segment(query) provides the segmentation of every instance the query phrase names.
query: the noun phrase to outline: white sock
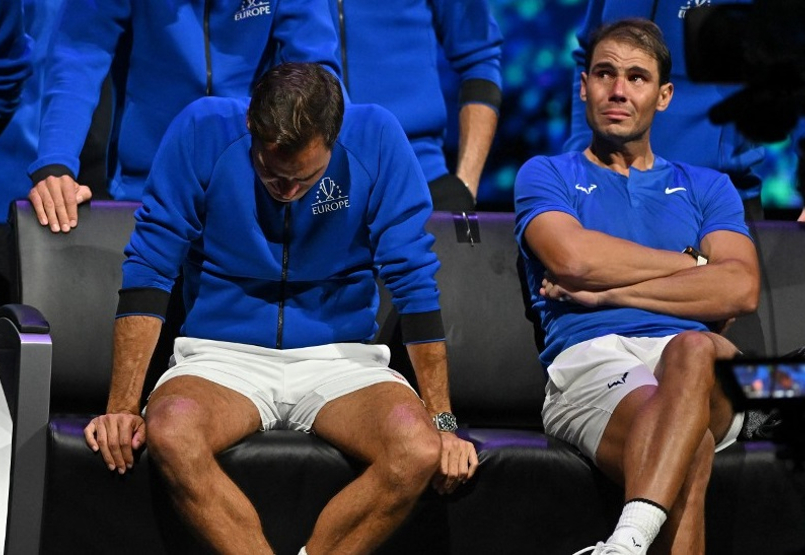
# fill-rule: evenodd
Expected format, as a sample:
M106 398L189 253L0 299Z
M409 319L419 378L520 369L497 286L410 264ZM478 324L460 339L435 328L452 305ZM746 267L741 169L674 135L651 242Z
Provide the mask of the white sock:
M659 532L660 528L667 518L667 511L649 500L633 499L625 504L621 516L614 532L607 542L628 546L634 553L645 554Z
M299 552L299 554L297 555L307 555L306 548L304 545Z
M719 452L735 442L743 426L745 413L744 412L740 412L734 414L730 427L724 437L715 447L715 452Z

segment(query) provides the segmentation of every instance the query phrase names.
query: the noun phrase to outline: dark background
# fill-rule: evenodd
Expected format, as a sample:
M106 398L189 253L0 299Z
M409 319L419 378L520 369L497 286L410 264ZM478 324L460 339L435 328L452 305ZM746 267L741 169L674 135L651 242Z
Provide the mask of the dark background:
M586 0L489 0L504 37L503 62L503 101L497 135L483 175L477 208L488 210L512 210L512 189L516 172L526 160L535 155L560 153L568 132L574 64L570 55L577 46L575 32L586 11ZM758 171L764 179L763 202L769 218L795 219L803 203L795 188L796 157L790 141L767 145L767 158ZM447 138L448 164L454 164L457 89L455 79L445 64L444 85L451 120Z

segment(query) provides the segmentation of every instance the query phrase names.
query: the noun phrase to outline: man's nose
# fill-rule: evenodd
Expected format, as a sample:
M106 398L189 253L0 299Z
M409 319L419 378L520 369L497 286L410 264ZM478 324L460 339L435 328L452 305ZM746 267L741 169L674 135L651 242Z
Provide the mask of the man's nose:
M610 98L613 99L621 100L625 99L625 78L619 76L613 79L611 88L610 93Z
M283 198L288 199L292 198L298 191L300 187L300 183L295 180L282 180L280 187L280 192Z

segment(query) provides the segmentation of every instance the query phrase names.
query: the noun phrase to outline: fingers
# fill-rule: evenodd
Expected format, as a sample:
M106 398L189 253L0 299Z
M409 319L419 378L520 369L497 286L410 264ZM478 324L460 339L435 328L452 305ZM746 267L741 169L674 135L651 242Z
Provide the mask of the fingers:
M440 434L442 438L442 458L439 472L432 481L433 487L441 494L449 494L454 492L460 485L465 483L474 476L478 466L478 458L473 444L459 438L454 434L444 432Z
M92 192L89 186L82 185L78 185L76 191L75 197L77 205L85 202L92 198ZM76 207L74 217L77 222L77 206Z
M85 427L84 432L85 440L87 444L92 450L94 452L98 452L99 448L98 442L96 441L95 434L97 429L96 427L95 420L93 420Z
M34 208L39 223L44 226L49 226L52 232L68 232L77 225L78 221L77 205L90 199L92 194L88 186L79 185L69 176L50 176L36 184L29 193L28 197Z
M86 441L89 447L95 452L100 452L103 460L110 472L116 470L119 474L123 474L134 466L134 451L142 446L145 442L145 425L143 420L139 415L121 414L108 414L97 417L91 421L84 431Z
M552 300L556 300L560 302L565 302L571 300L573 300L566 290L546 277L541 281L540 295Z

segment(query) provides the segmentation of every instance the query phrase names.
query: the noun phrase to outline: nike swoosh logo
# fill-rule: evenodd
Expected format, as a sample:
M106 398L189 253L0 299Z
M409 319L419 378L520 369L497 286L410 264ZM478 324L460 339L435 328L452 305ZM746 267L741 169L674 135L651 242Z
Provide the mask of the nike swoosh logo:
M665 192L666 195L681 191L685 191L687 190L683 187L670 188L666 187Z

